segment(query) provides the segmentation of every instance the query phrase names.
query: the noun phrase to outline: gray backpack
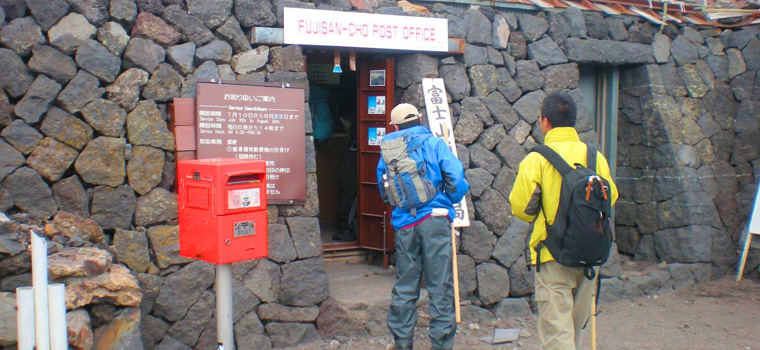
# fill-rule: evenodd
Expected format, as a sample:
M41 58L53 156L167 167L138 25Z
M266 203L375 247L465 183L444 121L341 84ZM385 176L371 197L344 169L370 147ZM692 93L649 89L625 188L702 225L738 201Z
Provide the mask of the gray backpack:
M422 150L423 143L432 135L425 134L417 135L407 132L403 136L390 140L385 140L380 144L382 158L386 165L386 172L383 183L384 189L384 196L383 200L393 206L409 209L412 215L416 217L416 209L425 206L433 200L438 191L429 177L429 172L427 168L427 163L423 157Z

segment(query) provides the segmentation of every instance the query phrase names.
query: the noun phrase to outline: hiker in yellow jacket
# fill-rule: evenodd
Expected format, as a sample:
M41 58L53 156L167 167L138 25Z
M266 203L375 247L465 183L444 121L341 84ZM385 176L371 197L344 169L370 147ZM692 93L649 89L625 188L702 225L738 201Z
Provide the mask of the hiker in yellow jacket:
M559 207L562 177L552 164L540 153L530 152L521 163L515 183L509 198L514 216L526 222L534 222L533 229L529 241L530 264L535 265L540 261L540 271L535 274L535 299L539 308L538 331L542 350L580 350L582 328L591 315L593 295L595 285L594 280L584 276L584 267L568 267L557 262L546 247L539 248L540 259L536 253L536 247L547 238L546 223L553 225ZM567 93L558 92L547 96L543 102L539 116L539 124L545 136L544 144L548 146L570 165L577 164L587 166L588 149L586 144L580 141L578 134L574 128L577 114L576 104ZM611 178L608 162L601 153L597 153L596 173L604 179L609 179L608 189L613 205L618 196L617 189Z

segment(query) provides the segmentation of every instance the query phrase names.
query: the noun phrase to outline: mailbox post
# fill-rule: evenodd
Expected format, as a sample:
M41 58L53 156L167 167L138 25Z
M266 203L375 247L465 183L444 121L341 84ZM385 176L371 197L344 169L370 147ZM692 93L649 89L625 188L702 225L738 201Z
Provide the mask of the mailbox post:
M198 160L183 160L178 162L177 167L179 198L179 229L180 255L186 257L210 262L216 264L216 294L218 349L234 350L231 263L265 257L268 255L268 247L266 165L264 161L215 158Z

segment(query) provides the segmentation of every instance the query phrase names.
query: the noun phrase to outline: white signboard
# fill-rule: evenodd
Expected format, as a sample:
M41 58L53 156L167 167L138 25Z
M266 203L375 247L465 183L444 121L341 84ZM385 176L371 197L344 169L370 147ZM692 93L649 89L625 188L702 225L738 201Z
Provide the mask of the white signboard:
M453 130L452 121L449 108L443 79L437 78L436 79L424 78L422 82L424 97L428 120L431 131L435 136L443 138L446 142L449 148L456 157L457 151ZM456 212L456 216L453 223L454 227L470 227L469 215L466 200L463 198L461 202L454 205Z
M749 234L755 234L760 235L760 185L758 183L756 196L753 210L750 221L749 228Z
M284 8L284 44L292 44L342 47L444 52L448 52L448 21L444 18L435 18L373 14L294 8Z

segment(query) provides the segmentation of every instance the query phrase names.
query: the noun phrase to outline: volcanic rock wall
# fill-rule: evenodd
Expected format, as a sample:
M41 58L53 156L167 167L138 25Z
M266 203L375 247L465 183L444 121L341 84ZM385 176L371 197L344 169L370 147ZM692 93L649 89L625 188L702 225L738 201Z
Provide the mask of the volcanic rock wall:
M166 104L174 97L194 97L196 79L307 83L301 47L251 46L247 37L251 26L279 27L284 6L315 8L313 3L275 0L165 0L0 0L0 183L0 207L13 221L0 223L0 316L13 313L13 291L30 282L29 254L25 249L27 229L36 227L50 239L51 278L67 283L71 345L75 349L156 347L210 349L216 347L212 265L178 257L176 194L171 193L175 175L174 138L167 128ZM760 84L757 74L760 46L757 27L733 31L668 26L663 31L636 17L606 17L573 9L560 13L502 14L489 7L463 10L441 4L428 5L429 13L393 2L329 0L316 6L321 9L449 18L449 36L467 39L465 55L396 54L396 102L409 102L424 110L420 79L427 77L444 78L454 117L457 147L472 188L468 197L472 226L463 230L458 259L462 297L474 303L465 311L502 317L527 312L534 279L523 263L524 240L530 226L511 218L508 197L520 160L543 137L536 123L541 100L551 91L566 90L584 107L579 84L579 65L621 66L618 183L621 195L617 213L619 250L637 260L670 262L642 273L622 272L629 257L614 255L606 272L603 298L632 297L685 286L722 276L736 260L735 250L757 182ZM236 341L260 350L353 335L387 336L382 310L367 310L364 324L352 321L345 309L328 298L327 278L320 249L314 144L307 141L307 204L270 206L270 257L234 266ZM580 108L577 128L584 140L595 140L594 122L587 110ZM15 343L15 328L0 326L0 347ZM760 254L754 249L747 271L758 269ZM306 134L311 134L311 118L306 118Z

